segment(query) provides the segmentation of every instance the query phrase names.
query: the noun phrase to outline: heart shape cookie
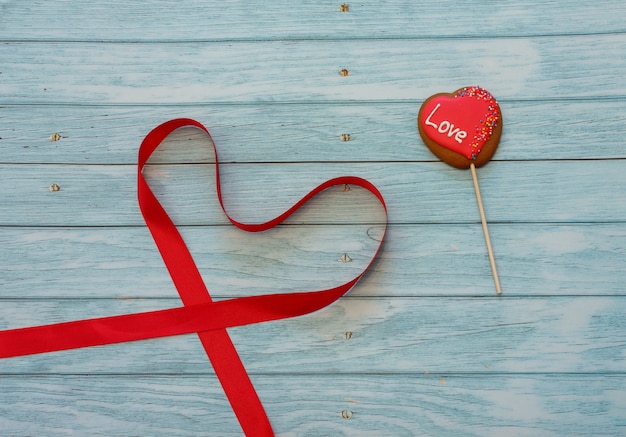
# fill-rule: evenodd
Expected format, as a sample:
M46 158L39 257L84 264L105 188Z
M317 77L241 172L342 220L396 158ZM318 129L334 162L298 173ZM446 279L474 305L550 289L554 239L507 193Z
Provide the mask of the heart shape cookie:
M420 135L431 151L443 161L450 165L460 169L469 168L472 163L477 167L484 165L491 159L499 143L502 130L502 116L499 105L493 96L483 88L473 86L462 88L452 93L442 93L431 96L423 103L420 109L417 122Z

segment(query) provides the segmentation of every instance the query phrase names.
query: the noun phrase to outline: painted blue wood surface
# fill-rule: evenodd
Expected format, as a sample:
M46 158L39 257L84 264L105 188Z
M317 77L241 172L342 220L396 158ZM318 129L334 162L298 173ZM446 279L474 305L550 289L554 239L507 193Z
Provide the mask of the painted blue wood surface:
M58 2L0 0L0 329L171 307L181 304L136 206L135 165L138 145L152 126L174 117L193 117L208 125L221 157L226 208L240 220L259 221L274 216L323 179L347 173L366 177L379 186L389 205L390 234L378 261L351 294L325 310L306 317L230 330L278 435L295 436L511 435L516 436L624 435L626 427L626 147L626 7L622 1L513 2L393 1L351 4L341 13L341 2L130 2L126 1ZM195 335L0 360L0 436L64 435L153 436L240 435L241 431ZM181 130L166 141L145 173L187 240L212 295L221 298L331 286L358 274L373 254L385 219L375 199L357 188L331 190L276 230L250 236L230 227L216 204L212 153L208 139L195 130ZM495 93L504 112L505 130L493 162L478 171L504 295L496 298L469 173L440 164L420 142L414 122L421 102L430 95L477 83Z

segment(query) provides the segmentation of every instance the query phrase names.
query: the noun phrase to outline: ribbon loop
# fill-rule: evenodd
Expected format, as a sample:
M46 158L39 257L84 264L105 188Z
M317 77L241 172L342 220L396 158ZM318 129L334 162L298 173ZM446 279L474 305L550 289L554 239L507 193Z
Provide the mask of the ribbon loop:
M322 290L271 294L230 299L217 302L213 301L189 250L177 228L149 186L143 174L143 169L152 154L166 137L179 128L194 127L203 131L211 140L210 132L200 123L187 117L168 121L154 128L143 140L138 152L138 200L141 212L167 268L184 306L163 310L66 322L56 324L0 331L0 358L4 358L192 333L197 333L235 414L245 434L257 436L274 436L272 428L259 398L232 342L226 328L299 316L319 310L334 302L349 291L362 277L378 255L384 239L384 231L375 253L363 271L351 280L338 286ZM387 210L383 196L371 182L355 176L346 176L330 179L316 187L283 213L265 223L249 224L236 221L226 211L222 197L217 151L211 139L216 160L216 189L220 206L231 223L244 231L258 232L270 229L282 223L297 210L319 193L334 186L347 184L361 187L373 194L383 206L386 216Z

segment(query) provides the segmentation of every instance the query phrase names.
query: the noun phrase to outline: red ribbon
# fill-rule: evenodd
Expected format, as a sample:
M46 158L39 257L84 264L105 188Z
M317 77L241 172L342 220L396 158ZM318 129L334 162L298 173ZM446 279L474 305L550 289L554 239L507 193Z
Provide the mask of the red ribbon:
M374 255L364 270L352 280L338 286L324 290L243 297L214 302L180 233L150 188L143 175L143 169L150 156L169 134L182 127L195 127L210 135L207 129L197 121L183 118L168 121L156 127L146 136L139 149L138 166L138 198L140 209L184 305L176 308L0 331L0 358L4 358L192 333L197 333L209 359L245 434L257 436L274 436L272 428L259 398L225 328L299 316L319 310L335 301L348 292L366 272L380 251L384 234ZM331 179L318 186L282 214L265 223L249 224L238 222L227 214L222 199L217 153L215 149L217 195L221 207L232 224L245 231L256 232L267 230L281 223L314 196L333 186L347 184L361 187L372 193L380 202L387 213L385 202L379 190L367 180L352 175Z

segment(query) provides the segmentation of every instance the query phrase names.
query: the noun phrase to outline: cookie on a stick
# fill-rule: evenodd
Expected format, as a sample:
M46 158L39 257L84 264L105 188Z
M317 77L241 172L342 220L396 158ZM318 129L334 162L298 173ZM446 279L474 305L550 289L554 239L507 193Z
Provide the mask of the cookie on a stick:
M471 169L472 176L491 267L497 294L501 294L501 288L490 239L476 172L476 168L488 163L496 151L502 132L502 116L500 108L494 97L485 89L475 86L460 88L452 93L439 93L428 98L422 105L419 112L417 122L419 133L427 147L442 161L458 169Z

